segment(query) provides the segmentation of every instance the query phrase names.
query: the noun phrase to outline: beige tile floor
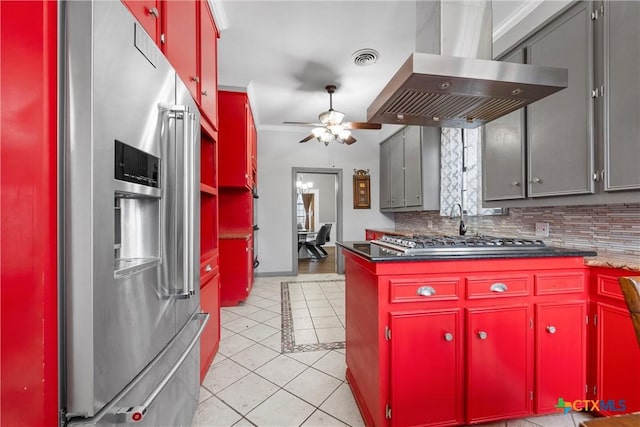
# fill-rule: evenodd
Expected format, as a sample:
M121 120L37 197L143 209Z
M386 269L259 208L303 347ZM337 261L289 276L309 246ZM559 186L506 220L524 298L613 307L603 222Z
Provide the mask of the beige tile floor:
M360 426L364 425L344 375L346 367L344 349L286 353L281 353L281 282L302 282L344 279L336 274L317 274L292 277L257 278L250 296L242 306L223 308L221 312L221 338L220 349L201 387L200 401L192 426L256 426L260 427L311 426ZM296 340L306 340L309 344L344 339L344 285L333 282L320 282L315 286L290 284L291 310L301 310L292 318ZM585 416L581 414L573 414L536 417L484 425L506 427L576 427Z

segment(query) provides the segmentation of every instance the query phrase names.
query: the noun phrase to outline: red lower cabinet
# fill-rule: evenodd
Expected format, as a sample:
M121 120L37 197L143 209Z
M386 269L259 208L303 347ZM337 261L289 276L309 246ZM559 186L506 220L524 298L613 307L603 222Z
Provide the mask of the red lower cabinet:
M220 277L217 273L201 286L200 296L201 308L203 312L211 314L209 320L201 336L200 343L200 356L201 360L200 365L200 381L202 382L218 350L220 339L220 312L219 308L220 290Z
M222 234L220 240L220 272L221 288L220 301L222 306L234 306L246 300L252 288L253 282L253 239L250 233L244 236L232 237Z
M463 422L463 339L461 314L459 309L452 310L440 310L391 313L390 323L393 334L391 342L390 362L391 404L393 411L390 425L401 427L428 425L455 425Z
M536 304L535 311L536 322L535 335L535 388L536 392L535 407L536 413L557 413L558 398L562 398L566 402L585 399L587 341L586 340L586 321L587 317L586 304L583 300L577 302Z
M516 305L487 308L467 309L467 421L471 423L482 422L505 418L515 418L528 415L531 411L531 400L533 395L532 380L532 342L530 305Z
M634 338L634 331L629 312L627 308L605 303L597 303L597 317L596 326L597 330L596 383L596 399L600 401L600 412L605 415L611 415L639 411L640 407L640 348ZM606 408L601 404L606 401Z

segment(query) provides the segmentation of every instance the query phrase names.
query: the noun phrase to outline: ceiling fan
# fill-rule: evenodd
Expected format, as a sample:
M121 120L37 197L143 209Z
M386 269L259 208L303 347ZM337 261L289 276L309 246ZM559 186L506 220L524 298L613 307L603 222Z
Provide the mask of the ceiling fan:
M325 88L329 94L330 100L330 109L319 114L319 123L291 122L283 122L286 124L313 126L312 133L298 142L304 143L314 138L328 146L331 140L335 139L339 143L350 145L357 141L351 134L351 130L356 129L381 129L381 124L376 123L356 122L342 122L345 114L333 109L332 104L332 95L336 89L336 85L327 85Z

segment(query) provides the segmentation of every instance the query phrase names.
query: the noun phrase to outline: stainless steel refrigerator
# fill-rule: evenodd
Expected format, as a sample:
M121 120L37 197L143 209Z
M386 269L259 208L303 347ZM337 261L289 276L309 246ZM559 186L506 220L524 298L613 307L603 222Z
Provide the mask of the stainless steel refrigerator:
M131 421L144 425L190 425L199 397L199 336L209 316L199 310L199 187L200 119L198 109L188 91L161 52L120 1L71 1L62 3L63 53L62 128L64 132L63 181L63 252L61 356L61 415L65 423L117 424Z

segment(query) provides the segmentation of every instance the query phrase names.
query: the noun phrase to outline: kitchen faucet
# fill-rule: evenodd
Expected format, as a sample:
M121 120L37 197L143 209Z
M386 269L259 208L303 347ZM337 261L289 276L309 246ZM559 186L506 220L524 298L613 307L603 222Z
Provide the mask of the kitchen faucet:
M458 207L460 212L460 214L459 235L465 235L467 231L467 224L465 223L464 212L463 208L461 203L457 203L452 206L450 214L450 219L456 218L455 217L454 212L456 207Z

